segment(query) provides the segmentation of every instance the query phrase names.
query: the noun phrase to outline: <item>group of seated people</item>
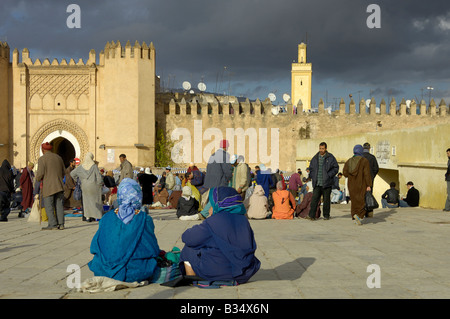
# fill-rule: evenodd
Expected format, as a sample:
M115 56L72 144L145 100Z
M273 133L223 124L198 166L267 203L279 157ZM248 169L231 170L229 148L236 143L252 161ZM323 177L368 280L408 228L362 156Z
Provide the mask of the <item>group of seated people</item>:
M303 201L299 198L298 202L291 191L288 190L285 183L278 181L274 190L267 193L261 185L254 182L247 190L247 194L243 199L243 204L246 210L245 216L250 219L292 219L295 217L305 217L308 213L312 195L305 183ZM176 216L181 220L203 220L209 216L210 203L209 202L209 190L205 190L199 191L196 186L192 185L188 176L190 174L186 172L186 178L183 182L183 185L175 185L170 194L161 184L155 185L154 202L153 206L158 207L160 203L166 207L176 209ZM303 202L301 207L300 202Z
M420 195L418 190L414 187L414 183L410 180L407 184L408 191L405 198L400 197L399 192L396 188L396 182L390 182L390 187L382 196L381 200L382 208L386 208L409 207L415 207L419 206Z
M277 174L259 174L259 167L256 167L256 174L251 174L249 186L243 196L243 203L246 210L246 217L250 219L292 219L295 217L304 218L308 215L312 194L312 189L307 185L310 185L309 180L305 178L293 187L290 183L289 187L281 174L281 178L276 179ZM203 173L192 164L184 175L174 174L178 181L170 190L165 183L166 174L170 173L168 169L155 184L152 193L152 200L149 204L149 208L169 208L176 209L176 216L181 220L201 220L206 219L209 215L210 204L209 201L209 190L204 188L201 181ZM269 182L265 183L257 176L263 176ZM317 212L320 217L320 205ZM301 175L301 171L296 174Z
M295 192L290 191L282 181L277 182L275 191L270 193L274 205L270 208L268 197L262 185L252 184L250 194L245 198L233 187L214 187L201 194L189 181L189 173L184 182L171 190L171 194L167 198L168 204L177 209L176 215L179 219L196 220L202 219L201 223L195 225L185 231L181 236L184 246L177 256L168 263L168 253L160 249L155 233L155 228L148 206L144 204L142 186L136 181L130 178L123 179L117 189L117 205L104 215L92 240L91 252L94 256L88 266L95 276L102 276L125 282L148 281L154 283L164 283L165 278L173 278L160 271L169 265L170 271L176 271L176 282L182 282L186 278L210 284L218 282L222 285L235 285L247 282L260 268L260 262L255 255L256 245L254 234L248 219L289 219L308 216L312 194L308 185L300 203L295 200ZM396 205L402 207L406 205L413 206L418 198L412 182L408 182L408 197L400 200L394 182L382 198L383 206ZM158 196L163 188L156 187L154 200L159 200ZM320 217L320 203L315 215ZM173 197L175 192L177 199Z
M208 194L209 210L209 217L201 223L185 231L182 235L184 246L179 255L170 266L171 271L178 270L179 274L178 278L191 278L211 284L218 281L222 284L229 285L235 285L247 282L260 268L260 261L255 256L256 245L252 229L245 215L246 211L241 195L234 189L230 187L218 187L210 189ZM142 204L142 190L139 184L131 178L124 178L118 187L117 198L118 207L107 212L100 221L98 230L91 243L91 252L94 256L93 260L89 262L89 267L95 276L102 276L125 282L146 281L153 282L161 282L161 268L168 265L160 262L166 254L159 246L155 233L155 225L147 207ZM181 201L190 201L193 197L188 198L191 194L185 185ZM192 209L197 209L194 203Z
M257 183L255 178L248 189L243 203L246 210L246 216L250 219L282 219L305 218L308 214L312 197L312 186L307 178L303 178L303 181L297 186L292 187L292 183L287 184L282 180L277 181L275 189ZM197 169L193 171L190 170L184 175L182 181L178 184L169 192L163 184L157 183L154 188L153 206L157 207L161 206L176 209L176 216L181 220L202 220L209 217L208 190L201 188L201 183L191 183L195 178L194 172L201 172ZM406 198L400 198L398 192L395 188L395 183L391 183L391 188L384 193L381 201L383 207L413 207L418 206L419 198L418 192L414 187L412 182L408 182L407 186L409 190ZM339 181L342 176L341 172L334 178L332 197L332 203L338 203L340 197L344 196L339 186ZM320 202L316 213L317 219L321 214ZM300 170L295 177L294 178L302 176Z

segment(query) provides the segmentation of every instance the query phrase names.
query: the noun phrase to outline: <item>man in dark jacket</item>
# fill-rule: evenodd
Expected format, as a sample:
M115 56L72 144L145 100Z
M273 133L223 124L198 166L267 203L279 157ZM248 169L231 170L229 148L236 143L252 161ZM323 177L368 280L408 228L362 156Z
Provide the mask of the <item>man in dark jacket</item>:
M399 191L395 188L396 184L395 182L391 182L390 185L390 189L386 190L386 191L382 196L381 202L382 204L382 208L397 208L399 204Z
M0 168L0 214L1 212L0 222L4 222L8 221L7 217L10 212L10 208L11 194L15 193L14 184L14 176L11 170L11 166L9 162L5 159L2 164Z
M321 197L323 194L323 215L325 220L330 219L330 201L331 191L335 175L339 172L339 166L334 156L327 151L327 144L323 142L319 144L319 151L312 159L310 163L309 170L310 171L309 176L312 180L313 190L313 197L311 201L311 207L309 217L308 219L313 220L315 219L315 213Z
M415 207L419 206L419 190L415 189L414 185L412 181L409 181L407 184L408 189L407 196L408 197L400 199L399 203L399 207Z
M364 157L369 161L371 174L372 178L372 186L375 185L374 184L374 180L379 171L379 166L376 158L372 153L371 155L370 150L371 146L370 145L367 141L363 146L363 157ZM366 213L365 217L372 217L373 215L373 210L369 211L366 211ZM372 192L373 191L373 187L372 188Z

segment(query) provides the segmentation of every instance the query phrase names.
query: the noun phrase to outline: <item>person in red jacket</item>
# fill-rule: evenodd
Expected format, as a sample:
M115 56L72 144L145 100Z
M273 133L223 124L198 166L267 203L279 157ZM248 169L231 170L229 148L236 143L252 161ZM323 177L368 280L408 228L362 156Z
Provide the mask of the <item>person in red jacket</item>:
M22 203L21 201L22 210L26 211L31 210L34 200L33 194L34 176L33 167L34 169L34 163L30 162L29 161L27 167L23 168L22 173L20 177L20 186L22 193ZM22 212L19 215L19 217L23 217Z

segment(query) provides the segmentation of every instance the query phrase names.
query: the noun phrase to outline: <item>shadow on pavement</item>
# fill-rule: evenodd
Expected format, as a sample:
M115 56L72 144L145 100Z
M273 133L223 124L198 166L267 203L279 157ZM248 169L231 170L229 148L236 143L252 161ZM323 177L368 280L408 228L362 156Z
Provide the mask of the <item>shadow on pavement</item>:
M250 281L267 280L294 280L299 279L308 268L314 263L316 259L311 257L301 257L286 263L282 265L276 267L272 269L260 269Z
M1 247L0 245L0 253L3 253L11 251L15 249L20 249L20 248L36 246L37 245L31 244L27 244L25 245L13 246Z
M372 218L364 218L364 223L370 224L374 224L382 222L386 222L386 219L396 213L398 208L394 208L394 209L385 210L387 209L375 210Z
M265 281L295 280L299 279L308 268L315 262L316 258L310 257L301 257L286 263L282 265L276 267L272 269L261 269L251 278L250 278L249 282L238 286L240 287L252 282ZM180 287L172 288L168 290L161 291L147 298L154 299L161 299L172 298L175 293L175 289L178 294L191 288L200 289L192 286L182 286Z
M373 217L365 217L364 219L364 223L370 224L368 223L374 224L382 222L386 222L386 218L390 217L396 213L398 208L393 208L388 210L386 209L376 209L373 214ZM344 210L340 210L340 212L344 212L345 214L346 215L331 216L332 220L334 218L342 218L351 219L351 211L350 209L346 209Z

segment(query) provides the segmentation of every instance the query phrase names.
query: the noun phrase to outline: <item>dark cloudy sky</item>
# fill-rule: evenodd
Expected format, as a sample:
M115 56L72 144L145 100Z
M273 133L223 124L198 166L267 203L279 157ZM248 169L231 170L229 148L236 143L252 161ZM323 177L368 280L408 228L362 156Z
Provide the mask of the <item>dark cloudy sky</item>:
M0 0L0 40L7 41L12 49L29 48L32 59L70 58L87 60L89 49L95 49L98 55L108 41L153 42L157 52L157 75L161 76L164 85L181 88L183 81L190 81L194 87L203 79L208 90L256 99L265 99L273 91L281 104L283 93L290 93L290 76L291 64L297 57L297 45L307 37L309 63L313 63L313 105L317 105L319 99L328 97L329 105L343 97L348 102L350 92L356 98L369 98L370 92L377 99L395 97L398 103L401 99L428 99L428 86L433 87L432 95L438 104L442 97L450 104L450 0L444 0L265 0L147 0L69 0L40 1ZM66 26L67 6L73 2L81 7L81 29L70 29ZM381 29L369 29L365 23L369 15L365 10L373 2L381 7Z

